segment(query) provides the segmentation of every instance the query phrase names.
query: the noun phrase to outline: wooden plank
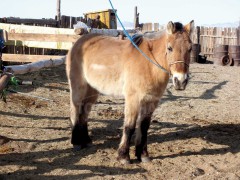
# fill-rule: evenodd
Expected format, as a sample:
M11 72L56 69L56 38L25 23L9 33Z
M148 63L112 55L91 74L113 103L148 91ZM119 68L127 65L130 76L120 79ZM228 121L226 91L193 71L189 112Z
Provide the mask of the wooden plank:
M55 67L61 65L65 63L65 57L62 57L57 59L51 60L43 60L36 62L35 62L19 65L5 66L5 68L9 71L13 72L15 74L25 74L25 73L37 71L43 68L51 67Z
M4 54L6 53L2 54L2 59L3 61L16 62L36 62L42 60L48 60L53 59L51 60L62 58L65 56L46 55L34 55L18 54Z
M54 26L56 27L57 25L57 21L53 19L28 19L12 18L5 18L6 23L21 24L36 24L45 25L45 24L49 25Z
M45 34L70 34L74 35L74 30L72 29L62 28L44 27L36 26L22 25L8 24L4 23L0 23L0 29L3 29L10 33L28 33Z
M51 42L76 42L76 40L81 36L77 35L61 34L45 34L27 33L8 33L8 39L10 40L27 41L34 41Z
M13 41L9 41L4 44L7 46L11 46L15 47L20 46L26 46L30 48L40 48L53 49L64 50L68 50L72 47L73 43L71 42L49 42L33 41L15 41L11 40ZM30 54L31 54L35 53L35 51L30 50ZM15 51L10 51L11 54L13 52L16 53Z
M234 39L232 39L232 45L238 45L238 28L232 28L232 36L237 37Z
M237 45L239 45L240 47L240 25L237 30Z
M159 23L154 23L154 31L159 31Z
M212 35L199 35L202 37L207 37L220 38L234 39L237 39L237 36L235 37L224 36Z

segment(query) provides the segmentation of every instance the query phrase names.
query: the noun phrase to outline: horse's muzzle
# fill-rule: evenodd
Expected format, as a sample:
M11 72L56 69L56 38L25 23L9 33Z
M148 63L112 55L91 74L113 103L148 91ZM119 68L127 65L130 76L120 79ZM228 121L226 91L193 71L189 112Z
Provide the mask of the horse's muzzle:
M176 90L185 90L187 83L188 85L189 76L188 74L184 74L177 73L173 74L173 84Z

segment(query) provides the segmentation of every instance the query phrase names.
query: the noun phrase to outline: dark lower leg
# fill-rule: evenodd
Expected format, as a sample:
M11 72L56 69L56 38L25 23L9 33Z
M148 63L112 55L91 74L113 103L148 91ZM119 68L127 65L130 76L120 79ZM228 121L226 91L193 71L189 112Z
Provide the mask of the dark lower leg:
M87 116L87 112L84 111L84 105L83 105L80 112L81 114L79 116L79 120L74 126L73 124L72 133L71 143L74 145L80 146L80 148L84 148L85 147L92 142L89 136L88 131Z
M90 138L88 133L88 129L87 124L77 124L73 127L72 131L72 135L71 142L73 145L78 145L82 147L80 148L83 148L87 146L88 144L92 142Z
M146 119L145 117L141 123L140 127L141 133L141 139L139 144L136 144L136 147L135 154L137 158L137 159L141 161L143 157L144 158L148 158L149 155L147 149L147 132L149 128L150 124L150 119L152 118L148 117Z
M135 127L131 127L131 128L128 127L124 127L122 141L118 150L118 160L123 160L130 161L129 150L131 138L134 133L135 129Z

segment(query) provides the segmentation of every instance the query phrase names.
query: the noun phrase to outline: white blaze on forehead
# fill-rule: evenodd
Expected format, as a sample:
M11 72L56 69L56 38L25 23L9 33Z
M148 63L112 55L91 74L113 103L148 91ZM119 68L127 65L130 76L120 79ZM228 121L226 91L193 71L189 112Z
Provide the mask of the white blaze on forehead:
M106 69L106 66L98 64L92 64L91 67L92 69L97 70L102 70Z
M177 78L180 83L181 83L188 78L188 74L184 73L174 73L173 75L173 79L176 78ZM173 83L175 83L174 80Z

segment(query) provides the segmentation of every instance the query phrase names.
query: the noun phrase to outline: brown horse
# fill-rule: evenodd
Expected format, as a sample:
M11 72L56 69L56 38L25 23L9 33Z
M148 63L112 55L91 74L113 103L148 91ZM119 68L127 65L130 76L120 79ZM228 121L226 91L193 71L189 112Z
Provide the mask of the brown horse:
M72 124L72 137L71 142L77 150L86 147L91 141L88 132L87 118L93 103L95 103L99 93L110 95L121 96L125 98L125 115L123 133L118 151L118 159L123 163L130 163L129 149L131 137L135 131L136 133L135 147L136 146L135 154L138 160L145 162L150 161L147 149L147 133L150 123L152 114L157 106L159 101L165 90L171 74L173 77L173 83L176 90L184 90L188 82L188 77L190 57L191 45L190 35L193 27L193 20L190 23L184 26L180 23L175 23L169 22L165 32L155 39L149 39L143 38L142 43L138 46L146 55L166 69L169 73L165 72L150 62L127 40L120 40L108 36L93 34L83 36L74 44L67 57L66 68L70 89L70 117Z

